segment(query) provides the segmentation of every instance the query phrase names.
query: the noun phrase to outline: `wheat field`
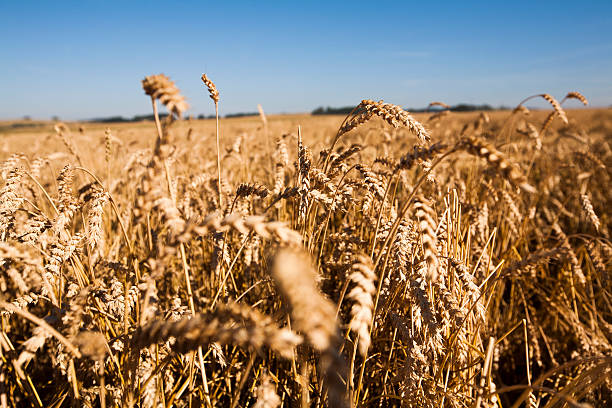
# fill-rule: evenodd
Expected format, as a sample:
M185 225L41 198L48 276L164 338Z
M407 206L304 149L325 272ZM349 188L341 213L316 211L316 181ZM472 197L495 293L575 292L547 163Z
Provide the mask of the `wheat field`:
M143 80L143 98L150 98L154 115L165 108L171 115L161 120L122 124L27 122L0 122L1 185L0 190L0 407L444 407L603 407L612 404L612 306L610 221L612 161L612 110L574 108L589 102L579 93L534 95L510 111L457 113L442 102L433 102L431 112L412 115L395 104L363 99L348 116L274 115L239 118L196 120L181 117L188 104L168 77L156 74ZM209 92L217 113L223 106L223 92L204 74L202 92ZM547 103L548 109L530 111L526 106L535 98Z

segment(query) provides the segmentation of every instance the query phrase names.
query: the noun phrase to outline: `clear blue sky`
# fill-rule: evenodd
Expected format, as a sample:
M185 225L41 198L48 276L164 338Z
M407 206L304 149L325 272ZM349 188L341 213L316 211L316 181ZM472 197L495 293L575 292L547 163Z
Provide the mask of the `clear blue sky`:
M270 113L309 111L321 105L337 106L356 105L362 98L381 99L404 106L421 107L436 99L452 104L463 102L513 105L530 94L547 92L561 98L569 90L582 91L596 107L612 105L612 1L425 1L419 2L295 1L182 1L16 1L0 0L0 119L24 117L79 119L112 115L128 116L150 112L149 100L143 94L139 80L148 74L165 73L175 81L192 106L190 114L211 113L215 110L198 77L206 72L220 89L222 114L243 111L255 111L258 102Z

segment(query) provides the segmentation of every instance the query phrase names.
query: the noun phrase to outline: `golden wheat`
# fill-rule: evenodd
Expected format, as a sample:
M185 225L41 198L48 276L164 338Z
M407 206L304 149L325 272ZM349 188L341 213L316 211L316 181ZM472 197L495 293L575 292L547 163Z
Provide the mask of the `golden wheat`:
M517 406L524 402L547 407L576 404L610 405L611 308L608 299L612 253L610 243L610 112L599 109L562 110L561 104L569 98L587 104L584 95L572 91L559 103L547 93L529 97L512 112L450 113L448 104L432 103L445 113L410 114L397 105L365 99L344 119L335 116L273 115L223 121L227 145L219 145L219 91L205 74L201 79L215 105L216 120L178 120L188 107L174 84L164 75L145 77L142 88L151 99L155 123L117 124L46 123L38 128L1 128L6 141L0 164L0 406L171 407L212 406L412 407ZM553 113L529 112L523 103L538 96L553 105ZM170 116L161 123L156 101L166 104ZM557 115L565 125L552 126ZM534 124L545 121L542 132Z

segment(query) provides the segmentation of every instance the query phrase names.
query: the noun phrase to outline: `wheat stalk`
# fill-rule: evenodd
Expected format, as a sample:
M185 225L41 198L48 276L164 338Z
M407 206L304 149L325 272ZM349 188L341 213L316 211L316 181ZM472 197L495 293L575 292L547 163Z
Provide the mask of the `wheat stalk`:
M169 112L174 114L180 118L182 115L189 107L185 99L180 93L179 89L175 85L166 75L162 74L146 76L142 81L142 85L144 92L152 98L153 102L157 99L159 99L161 103L165 105Z
M346 297L354 302L351 311L351 320L349 326L352 331L358 336L357 342L359 346L360 355L365 356L371 343L370 331L373 318L374 296L376 292L376 277L371 259L364 255L356 255L349 278L355 285Z
M138 329L132 336L132 344L138 348L143 348L153 344L173 338L175 339L173 350L180 353L185 353L196 349L201 346L215 342L219 344L234 344L240 346L250 346L260 350L264 345L285 358L291 358L295 347L301 343L301 337L286 328L281 329L268 317L247 306L236 304L227 305L217 305L214 311L205 314L201 313L172 322L161 320L153 321Z
M383 102L383 101L364 100L360 103L363 109L380 117L396 128L403 126L409 129L420 141L425 142L429 141L431 138L427 130L423 126L422 124L415 119L406 111L399 106Z
M272 264L271 274L285 300L289 304L292 322L296 329L305 335L308 341L321 355L320 363L327 382L329 407L341 407L346 406L346 399L344 393L344 388L341 382L341 377L345 375L346 369L345 363L338 350L340 340L335 315L335 308L330 301L323 297L316 285L315 274L309 259L305 254L287 249L281 249L274 256Z
M524 103L531 99L535 98L540 97L544 99L551 104L555 112L561 119L565 124L568 124L567 116L561 105L555 98L548 94L544 93L545 94L539 94L528 97L521 101L514 110L516 113Z
M432 203L421 196L417 196L414 201L414 215L418 221L418 226L417 228L420 233L420 242L423 254L423 258L427 265L427 279L434 282L438 281L440 265L437 248L437 237L435 233L436 223L434 219L436 215L430 204Z
M219 205L222 209L221 182L221 159L220 146L219 123L219 93L215 84L208 78L206 74L202 74L201 78L204 84L208 89L210 98L214 101L215 106L216 128L216 138L217 160L218 186L218 195Z
M512 183L527 192L534 193L535 189L527 183L524 175L513 165L506 159L502 153L497 150L494 146L479 138L473 137L464 137L459 143L457 147L461 149L465 149L468 153L484 158L490 166L494 168Z
M561 105L565 100L570 99L576 99L583 103L583 105L588 106L588 101L586 97L579 92L575 91L572 91L567 94L561 102Z
M270 377L267 373L261 376L260 384L256 390L257 400L253 407L254 408L276 408L282 403L276 392L276 388L272 382Z
M287 227L285 223L276 221L270 222L265 222L264 216L252 216L242 217L236 213L222 218L212 215L205 218L201 224L187 227L180 239L184 240L188 239L190 231L193 231L200 235L205 235L211 232L225 232L233 229L243 234L253 232L265 239L275 239L286 245L300 247L302 240L301 234Z
M601 224L599 218L595 212L593 206L589 197L587 194L581 194L580 199L582 207L584 213L588 218L598 232Z
M451 106L443 102L438 101L434 101L429 103L428 108L429 109L433 107L438 106L442 107L446 109L451 109Z

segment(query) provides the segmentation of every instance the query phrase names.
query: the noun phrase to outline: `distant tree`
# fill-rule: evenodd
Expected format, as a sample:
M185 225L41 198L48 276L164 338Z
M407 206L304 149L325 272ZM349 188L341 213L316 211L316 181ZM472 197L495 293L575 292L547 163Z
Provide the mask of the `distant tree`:
M320 115L325 113L325 108L321 106L315 109L310 113L313 115Z
M463 103L465 104L459 104L452 107L451 110L457 112L479 111L486 111L493 110L493 107L487 104L479 105L467 104Z
M239 112L237 113L233 113L227 114L226 113L225 118L235 118L251 116L257 116L260 114L257 112Z
M28 115L24 115L22 119L25 121L31 121L31 117Z
M56 122L61 120L60 119L58 116L53 116L52 115L51 120Z
M111 123L128 122L131 120L127 119L126 119L121 116L112 116L114 117L99 118L95 118L88 121L90 122L107 123Z

